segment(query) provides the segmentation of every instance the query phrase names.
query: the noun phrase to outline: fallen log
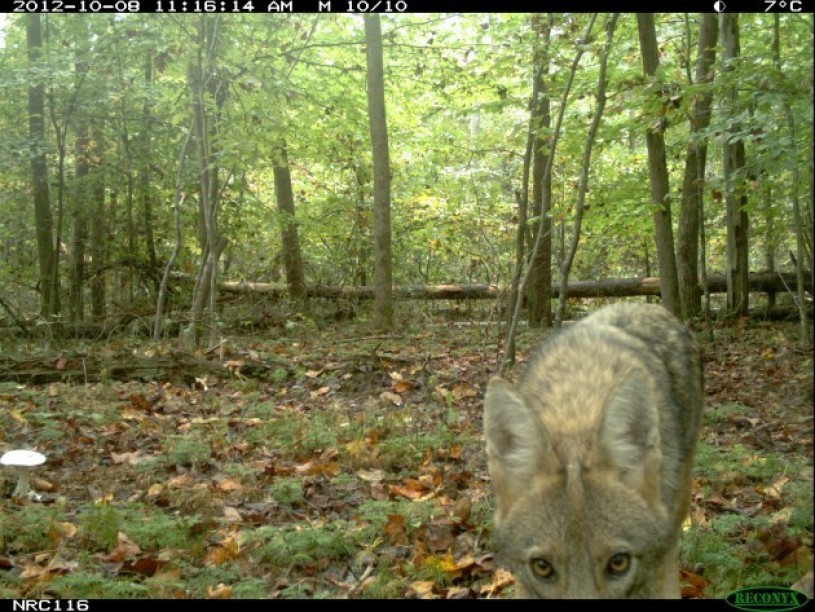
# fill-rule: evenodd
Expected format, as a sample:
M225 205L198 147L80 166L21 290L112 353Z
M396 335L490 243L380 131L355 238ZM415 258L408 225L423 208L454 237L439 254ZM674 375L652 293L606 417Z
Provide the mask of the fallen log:
M90 383L106 380L137 380L148 381L157 380L193 384L197 378L208 376L218 378L230 378L238 376L270 382L278 379L280 367L290 370L290 365L281 361L254 361L243 359L224 362L207 360L190 354L176 351L161 355L139 355L126 350L108 353L83 354L78 352L66 352L48 357L15 359L8 357L0 358L0 382L11 382L30 385L46 384L59 382Z
M573 298L596 298L644 296L656 296L660 294L659 279L654 277L620 279L573 281L568 284L568 297ZM419 285L397 286L393 288L394 299L416 299L427 300L450 299L454 300L493 299L503 294L506 289L506 285L474 284L443 284L439 285ZM796 274L792 273L759 272L748 274L749 291L781 293L797 288ZM287 286L279 284L236 281L224 281L219 283L219 290L224 294L286 296L288 292ZM373 299L373 287L310 285L307 289L307 296L331 299ZM727 291L726 278L722 273L708 276L708 288L711 293L722 293ZM173 278L187 282L195 280L192 275L174 272ZM559 298L559 285L552 284L552 295ZM805 290L812 292L811 286Z

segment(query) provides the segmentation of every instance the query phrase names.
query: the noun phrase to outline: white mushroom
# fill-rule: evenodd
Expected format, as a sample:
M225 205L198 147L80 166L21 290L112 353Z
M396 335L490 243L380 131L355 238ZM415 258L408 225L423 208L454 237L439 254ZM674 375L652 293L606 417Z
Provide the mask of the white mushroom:
M16 488L13 494L16 497L22 497L29 493L29 471L45 462L46 458L43 454L35 451L18 449L9 451L4 454L0 458L0 464L7 466L16 474L18 478Z

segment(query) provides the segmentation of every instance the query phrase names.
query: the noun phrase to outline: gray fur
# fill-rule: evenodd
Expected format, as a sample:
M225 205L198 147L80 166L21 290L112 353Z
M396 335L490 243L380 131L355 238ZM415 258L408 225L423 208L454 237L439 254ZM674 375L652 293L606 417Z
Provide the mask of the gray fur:
M621 304L610 306L548 338L530 360L516 387L497 377L490 381L485 400L485 428L489 468L496 494L496 534L501 553L513 569L518 595L546 597L679 597L675 559L678 536L689 505L691 463L701 420L703 400L701 365L695 341L689 331L661 306Z

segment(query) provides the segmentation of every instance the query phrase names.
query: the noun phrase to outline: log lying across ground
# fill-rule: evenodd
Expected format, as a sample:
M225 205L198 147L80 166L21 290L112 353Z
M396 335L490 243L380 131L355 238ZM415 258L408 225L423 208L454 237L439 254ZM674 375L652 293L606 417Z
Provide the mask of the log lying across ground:
M100 353L84 353L69 351L49 356L19 358L0 356L0 382L12 382L20 384L46 384L58 382L91 383L101 380L170 380L192 384L196 379L208 376L219 378L243 377L269 382L279 379L281 369L291 374L292 369L289 363L273 358L261 360L238 359L225 362L210 360L178 351L160 355L139 355L127 350Z
M17 323L18 327L0 327L0 334L12 336L51 333L61 336L95 338L108 336L120 332L138 317L125 313L105 323L62 323L56 326L34 326L33 322L22 321ZM392 289L395 299L437 300L442 299L459 300L494 299L504 295L507 287L503 285L475 284L432 285L397 286ZM589 281L574 281L568 285L570 298L602 298L644 296L656 296L660 294L658 277ZM286 285L251 282L224 281L219 283L219 289L224 298L238 299L247 295L264 295L276 298L283 298L289 293ZM749 274L749 287L752 292L782 293L797 290L795 273L774 273L762 272ZM307 288L307 296L329 299L373 299L373 287L312 285ZM724 275L712 275L707 279L710 293L726 293L726 279ZM142 313L140 325L143 330L149 330L152 320L152 313ZM177 282L191 282L195 278L191 275L177 272L172 275ZM787 310L779 310L765 315L787 318ZM553 298L559 297L559 286L552 285ZM810 284L812 276L808 272L805 276ZM811 284L804 289L812 293Z
M654 277L589 281L575 281L568 284L568 296L574 298L621 297L659 295L659 279ZM507 288L502 285L476 284L445 284L436 285L394 286L393 291L394 298L431 300L440 299L466 300L471 299L493 299L503 294ZM763 272L749 274L749 291L782 293L788 291L795 291L797 285L795 273L782 273ZM219 290L225 294L266 295L282 297L288 293L286 285L266 283L226 281L219 283ZM351 298L356 299L373 299L373 287L312 285L307 288L307 296L331 299ZM726 275L717 274L708 277L708 288L711 293L726 293ZM173 278L184 281L194 280L191 275L176 273ZM559 298L559 286L552 285L552 297ZM806 288L811 294L812 286ZM807 279L812 277L807 273Z

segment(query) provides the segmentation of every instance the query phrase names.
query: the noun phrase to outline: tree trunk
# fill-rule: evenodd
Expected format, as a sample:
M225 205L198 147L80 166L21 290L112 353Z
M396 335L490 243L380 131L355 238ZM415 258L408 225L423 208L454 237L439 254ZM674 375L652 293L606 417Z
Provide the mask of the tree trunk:
M384 90L383 53L381 23L379 14L364 14L367 67L367 95L372 148L374 189L373 198L374 222L374 325L378 330L388 331L393 328L392 269L390 203L390 170Z
M575 54L571 64L561 99L560 107L549 145L549 155L544 174L551 176L552 166L569 95L581 59L591 39L591 34L598 15L594 13L590 17L582 38L577 46ZM517 299L515 303L507 335L506 347L499 369L499 374L505 374L510 365L514 362L515 336L520 319L522 299ZM538 233L529 257L530 263L523 272L518 289L518 296L524 296L532 273L532 267L531 262L536 260L541 248L543 233Z
M75 179L72 216L71 221L71 248L69 256L70 276L70 298L69 305L70 321L75 322L81 322L84 318L84 307L83 292L85 280L85 270L84 265L87 228L87 218L89 171L89 132L87 123L83 122L76 127L75 160Z
M726 130L734 136L727 136L723 156L723 171L726 189L727 257L727 269L728 285L727 308L746 317L749 304L749 293L747 284L748 266L748 232L747 197L744 178L740 176L745 166L745 150L743 140L737 136L741 129L737 121L728 121ZM734 69L732 63L740 57L738 13L727 13L719 15L722 43L722 72L730 72ZM726 111L731 118L736 118L740 108L736 85L730 88L729 99Z
M180 207L184 200L183 187L184 167L187 154L194 131L195 118L193 117L179 155L178 165L176 176L173 203L173 212L175 235L175 241L173 250L167 263L158 290L157 303L152 335L154 341L160 340L163 334L164 320L164 310L166 305L169 279L178 256L183 245L180 216Z
M156 253L153 226L153 195L151 187L151 128L153 119L152 114L152 102L149 92L145 98L142 114L142 121L139 158L139 187L141 191L141 203L144 234L144 245L149 266L149 278L153 280L154 289L158 291L158 262ZM144 79L147 92L151 91L153 83L153 58L149 51L144 61Z
M702 140L700 136L709 126L712 100L712 92L708 92L693 99L690 121L691 140L688 144L678 220L677 243L677 268L681 301L681 314L685 319L698 316L701 310L701 294L699 288L699 271L698 267L700 226L707 150L707 140ZM718 30L717 15L705 13L700 19L695 77L696 85L712 83Z
M53 222L50 204L47 164L45 151L44 96L44 87L40 76L31 75L31 84L28 89L28 110L31 163L32 187L39 269L40 311L43 317L50 318L55 312L52 279L54 272L54 253ZM26 19L26 29L29 65L32 71L36 70L41 52L41 18L39 14L27 14Z
M798 154L796 144L795 121L794 114L789 101L785 100L784 107L794 159L792 170L791 196L796 244L796 281L797 287L796 298L800 319L800 342L803 348L812 348L812 337L811 324L807 312L806 298L804 285L805 281L804 277L805 251L803 235L805 230L801 212L799 197L799 187L800 176ZM778 70L782 69L780 50L780 19L778 14L774 14L773 35L773 49L774 61Z
M105 316L106 308L106 285L102 271L105 265L107 254L106 240L107 232L107 216L105 206L105 176L101 166L105 147L103 126L99 125L92 130L94 145L94 163L93 181L91 189L93 214L90 225L90 247L92 259L92 275L90 279L91 299L91 310L94 318L101 319Z
M533 26L537 32L537 39L535 49L535 77L530 124L533 135L532 164L532 206L531 215L539 220L535 225L535 240L538 234L542 232L540 248L535 259L531 263L532 269L527 292L527 315L529 325L533 327L550 327L552 322L551 303L551 260L552 248L551 231L552 227L550 211L551 207L551 173L545 173L549 155L551 118L551 108L546 79L549 71L549 49L552 20L551 14L544 18L537 14L533 18Z
M219 334L216 317L217 293L214 289L217 283L218 261L228 242L218 233L217 212L219 202L217 152L217 146L214 141L217 135L217 127L210 125L205 104L205 90L215 98L216 116L212 123L216 124L226 97L226 84L217 76L216 61L221 20L218 16L201 16L198 31L199 54L197 64L191 64L188 68L188 81L190 90L198 166L200 199L199 206L205 241L197 280L193 295L189 341L196 346L199 340L199 327L206 304L209 316L207 323L210 345L216 343Z
M646 134L649 174L655 233L655 243L660 274L662 304L669 311L678 315L679 301L679 294L671 215L669 184L666 161L665 145L663 135L665 127L661 117L656 123L648 126ZM656 79L656 74L659 63L654 17L652 13L638 13L637 19L644 74L651 79ZM662 95L658 89L657 94Z
M655 277L646 277L583 281L571 281L568 286L568 298L581 299L647 296L658 296L660 292L660 280ZM496 299L507 290L507 286L483 284L448 284L444 285L421 285L393 286L394 299L437 300L463 300ZM749 289L754 292L778 292L796 289L797 282L796 273L771 273L764 272L749 274ZM282 297L288 293L288 287L277 284L242 281L220 281L217 286L219 291L233 295L262 295ZM346 298L370 300L374 298L374 288L361 286L348 286L308 285L306 291L308 296L330 299L341 299ZM713 274L708 277L708 288L711 293L725 293L727 288L726 277L722 274ZM180 272L171 272L168 277L184 282L194 282L194 276ZM559 284L552 284L552 294L559 298ZM805 291L812 291L812 284L805 280Z
M274 183L277 202L281 221L282 258L291 299L296 300L303 300L305 296L305 281L296 220L294 199L290 171L285 143L279 147L273 165Z
M608 58L619 13L613 13L606 25L606 42L601 55L596 97L596 106L585 140L572 233L568 249L564 255L560 271L559 298L556 320L557 327L561 325L564 319L568 292L568 279L579 242L585 208L585 200L588 184L592 150L606 103L606 75Z

